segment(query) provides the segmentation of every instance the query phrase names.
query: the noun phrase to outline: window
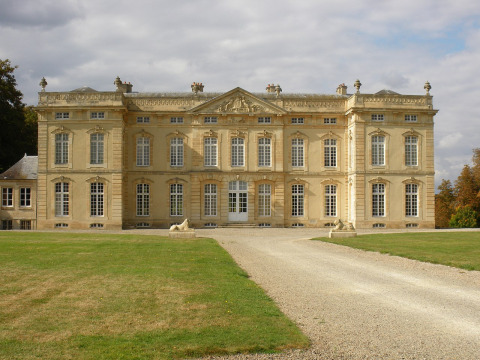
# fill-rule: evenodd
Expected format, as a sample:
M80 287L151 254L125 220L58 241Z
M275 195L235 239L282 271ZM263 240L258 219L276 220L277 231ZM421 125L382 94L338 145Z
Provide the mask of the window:
M304 124L304 118L302 117L298 117L300 118L292 118L291 121L292 124Z
M64 182L60 182L55 184L55 216L69 216L69 183Z
M376 217L385 216L385 184L381 183L377 183L379 184L373 184L372 187L372 216Z
M68 224L64 223L56 223L55 226L55 228L68 228Z
M405 212L406 216L410 217L414 217L418 216L418 185L416 184L406 184L405 191L406 196L405 201L405 207L406 205Z
M205 184L204 189L204 215L207 216L216 216L217 214L217 185L215 184Z
M204 141L204 166L217 166L217 138L205 138Z
M170 184L170 216L182 216L183 214L183 185L181 184Z
M171 117L170 119L170 123L175 124L182 124L184 121L183 117Z
M375 135L377 136L372 136L372 165L375 166L384 166L385 164L385 137L380 135Z
M261 167L270 167L271 165L271 139L269 138L260 138L258 142L258 166Z
M136 118L136 122L139 123L150 123L150 118L147 116L140 116Z
M295 167L303 167L304 165L304 140L302 139L292 139L292 166Z
M94 182L90 184L90 216L104 216L104 184L100 182Z
M415 136L409 136L405 137L405 165L408 166L417 166L418 164L418 138Z
M137 184L136 187L136 215L139 216L148 216L150 215L149 211L150 203L150 186L151 185L142 183L143 184Z
M31 230L32 226L31 225L31 220L20 220L20 229L23 230Z
M371 227L376 228L386 228L386 224L382 223L376 223Z
M258 206L258 215L261 216L271 216L271 185L269 184L261 184L259 185Z
M31 188L23 187L21 188L20 189L20 207L31 207Z
M323 119L324 124L335 124L337 123L337 119L335 118L325 118Z
M418 226L418 224L416 223L407 223L406 226L406 228L417 228Z
M55 115L55 119L69 119L69 113L67 112L57 112Z
M69 148L68 150L69 144L69 135L66 133L55 134L55 164L67 164L68 162Z
M91 114L91 119L104 119L105 117L105 113L103 112L91 112L90 116Z
M417 122L417 115L412 115L406 114L405 117L405 122Z
M150 139L147 137L141 137L137 138L137 147L136 151L137 159L137 166L149 166L150 164Z
M270 124L271 122L271 117L258 117L258 123L261 124Z
M170 142L170 166L175 167L180 167L184 165L184 145L183 138L172 138Z
M103 164L104 160L104 134L99 133L95 133L90 135L90 164L95 165Z
M337 165L337 147L336 140L334 139L325 139L324 142L324 166L327 167L336 167Z
M13 226L13 221L11 220L2 220L2 230L12 230Z
M296 184L292 185L292 216L297 217L303 216L304 214L304 186L300 184Z
M371 120L374 121L384 121L384 114L372 114L371 116Z
M13 188L2 188L2 207L13 207Z
M136 224L136 228L150 228L151 226L151 224L146 222L140 222Z
M94 229L97 228L99 229L104 228L104 224L100 223L91 223L90 226L90 228Z
M335 185L326 185L325 188L325 216L336 217L337 215L336 206L337 208L337 186Z
M244 139L242 138L232 138L231 149L231 165L232 167L239 166L244 166Z
M204 118L204 122L205 124L212 123L216 123L218 122L218 118L215 116L207 116L205 117Z

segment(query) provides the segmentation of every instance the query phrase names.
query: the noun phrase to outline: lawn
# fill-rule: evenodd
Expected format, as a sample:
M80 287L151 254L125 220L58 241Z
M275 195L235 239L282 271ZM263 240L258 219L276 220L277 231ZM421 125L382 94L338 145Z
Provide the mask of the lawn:
M469 270L480 270L480 232L433 232L431 233L405 233L361 235L354 238L335 239L325 238L319 238L319 240L360 249L379 252L421 261L451 266Z
M269 297L237 266L226 251L211 239L171 240L163 237L142 235L131 235L16 232L0 232L0 359L171 359L253 351L268 352L308 346L308 340L291 321L284 316Z

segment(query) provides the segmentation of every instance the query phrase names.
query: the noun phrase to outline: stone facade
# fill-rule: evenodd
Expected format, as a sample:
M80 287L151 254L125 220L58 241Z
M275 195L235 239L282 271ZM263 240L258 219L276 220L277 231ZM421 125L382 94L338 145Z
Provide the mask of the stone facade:
M333 95L301 94L283 94L280 85L269 85L265 93L251 93L239 87L225 93L204 93L204 84L194 83L189 93L134 93L131 85L116 79L116 91L99 92L87 87L68 92L40 92L37 110L39 117L39 137L37 203L37 229L67 228L76 229L100 228L109 229L144 227L167 228L188 218L192 227L222 226L331 227L336 219L351 222L356 228L434 228L434 175L433 118L435 114L427 82L425 95L402 95L386 90L373 94L362 94L357 80L355 94L347 94L347 87L342 84Z

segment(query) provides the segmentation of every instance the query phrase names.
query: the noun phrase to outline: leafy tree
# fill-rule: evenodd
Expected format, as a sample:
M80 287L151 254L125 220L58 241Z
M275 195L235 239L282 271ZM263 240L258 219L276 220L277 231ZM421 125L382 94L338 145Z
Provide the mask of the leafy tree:
M472 172L477 188L480 189L480 148L474 148L473 151L472 161L473 165L472 168Z
M26 109L25 104L22 102L23 94L16 88L17 84L13 73L18 66L12 66L9 60L0 60L0 124L1 128L0 135L0 172L4 171L16 162L27 152L30 154L36 154L36 117L32 113L33 109Z
M449 227L449 222L454 212L454 202L455 200L454 191L450 180L446 180L442 179L442 183L438 186L439 193L435 195L435 226L438 228L445 228Z
M477 220L478 218L477 212L470 207L471 206L465 205L467 206L461 206L457 208L456 213L452 217L449 223L450 227L455 228L474 228L478 226Z
M462 206L471 206L473 210L477 211L480 210L480 198L477 196L479 191L475 181L472 169L469 165L465 165L460 175L455 182L455 187L454 191L455 195L455 204L457 207Z

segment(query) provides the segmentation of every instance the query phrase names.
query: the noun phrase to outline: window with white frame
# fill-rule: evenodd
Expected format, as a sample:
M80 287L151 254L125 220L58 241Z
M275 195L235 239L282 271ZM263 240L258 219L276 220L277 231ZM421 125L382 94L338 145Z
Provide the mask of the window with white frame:
M204 117L204 122L205 124L209 124L218 123L218 117L214 116L208 116Z
M31 188L29 187L21 187L20 190L20 207L31 207Z
M371 147L372 165L375 166L384 166L385 164L385 136L380 135L376 135L371 137Z
M237 167L244 166L245 164L245 147L244 142L245 142L243 138L232 138L231 141L231 166L233 167Z
M414 136L406 136L405 139L405 165L408 166L417 166L418 164L418 137Z
M217 166L217 138L211 137L206 137L208 138L204 138L204 166Z
M292 202L291 215L295 217L300 217L304 215L304 186L301 184L295 184L293 185L292 186L292 199L291 197Z
M146 137L139 137L137 138L136 147L136 165L139 166L150 166L150 138Z
M55 114L55 119L69 119L69 112L58 112L56 113Z
M172 138L170 141L170 166L175 167L182 167L184 164L184 143L183 138Z
M183 216L183 185L181 184L170 184L170 216Z
M4 187L3 189L2 187L2 207L13 207L13 188L8 187Z
M103 164L104 162L104 134L100 133L95 133L90 135L90 164L95 165Z
M69 183L65 182L60 182L55 184L55 216L60 217L69 215L69 207L70 203L69 198Z
M170 123L175 124L182 124L184 121L183 117L171 117L170 119Z
M270 124L271 122L271 117L258 117L258 123L261 124Z
M204 187L204 215L207 216L216 216L217 214L217 185L215 184L205 184Z
M385 216L385 184L381 183L375 183L377 184L372 184L372 216L377 217L381 217Z
M371 120L374 121L384 121L384 114L371 114Z
M136 215L139 216L149 216L150 214L150 184L141 183L136 185Z
M139 116L136 118L136 122L139 123L150 123L150 118L147 116Z
M296 118L291 118L291 123L294 124L304 124L304 118L302 117L294 117Z
M337 186L335 185L326 185L325 188L325 216L330 217L336 217L337 215Z
M405 187L405 212L406 216L410 217L414 217L418 216L418 185L416 184L406 184Z
M335 124L337 123L337 119L335 118L324 118L323 121L324 119L323 123L326 124Z
M417 115L406 114L405 117L405 122L417 122Z
M103 112L91 112L90 114L90 118L93 119L104 119L105 117L105 113Z
M59 165L68 163L69 149L69 134L65 133L60 133L55 135L55 164L59 164Z
M291 150L292 156L292 167L303 167L304 165L304 141L305 140L296 138L297 139L292 139L292 146Z
M258 141L258 166L261 167L270 167L271 165L271 139L269 138L263 137L265 138L259 138Z
M90 216L100 216L98 217L104 216L104 183L100 182L94 182L90 184Z
M258 215L264 217L272 216L271 215L271 185L269 184L260 184L258 190Z
M337 165L337 143L336 139L325 139L324 142L324 166L327 167L336 167Z

